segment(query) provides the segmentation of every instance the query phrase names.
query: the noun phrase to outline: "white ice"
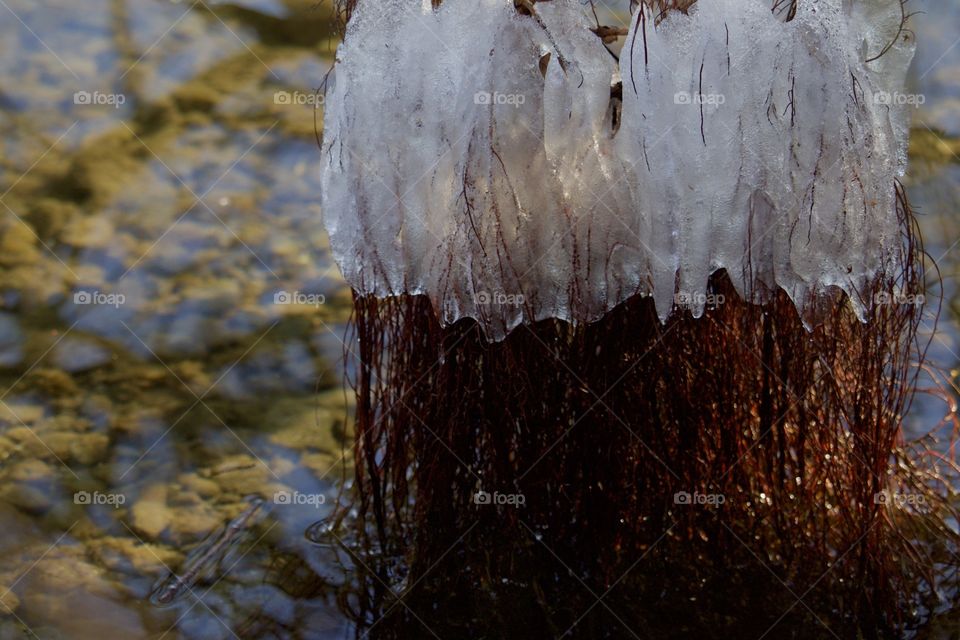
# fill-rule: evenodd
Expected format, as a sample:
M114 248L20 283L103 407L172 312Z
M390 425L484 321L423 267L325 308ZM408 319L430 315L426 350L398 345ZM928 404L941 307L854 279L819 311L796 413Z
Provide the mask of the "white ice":
M842 289L862 314L862 292L877 274L894 270L899 230L893 180L903 172L908 128L906 106L887 98L902 93L914 43L899 33L900 0L800 0L795 18L785 23L772 13L770 0L700 0L687 14L672 12L656 26L653 13L635 14L617 62L590 29L592 25L579 0L554 0L535 4L536 17L519 15L512 0L446 0L435 11L427 1L360 0L338 52L334 79L327 93L323 143L322 204L335 258L350 286L383 297L406 292L428 294L445 324L467 316L479 319L489 339L498 340L520 323L554 317L576 322L593 321L632 295L652 295L663 320L678 306L702 314L710 274L724 268L742 295L759 303L779 286L805 314L831 287ZM611 86L622 81L622 107L611 96Z

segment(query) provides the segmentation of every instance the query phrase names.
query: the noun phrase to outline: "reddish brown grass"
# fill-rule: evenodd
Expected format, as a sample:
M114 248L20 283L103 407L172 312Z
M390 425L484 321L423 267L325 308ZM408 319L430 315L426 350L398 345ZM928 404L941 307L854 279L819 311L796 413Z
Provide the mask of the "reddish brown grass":
M823 300L820 324L808 332L783 292L763 306L741 301L723 272L713 276L710 289L726 300L697 319L679 311L662 325L649 298L634 297L594 324L574 326L556 320L518 328L502 342L489 344L472 320L443 328L424 297L355 297L354 342L358 347L355 506L355 560L363 576L343 602L364 628L376 622L374 637L429 637L422 622L447 630L440 637L555 637L571 626L576 637L679 637L791 637L898 637L937 605L934 591L955 580L957 534L947 524L958 515L948 496L957 471L951 457L903 439L902 425L926 351L918 336L921 306L879 303L887 296L923 294L922 249L903 191L897 187L903 236L901 272L878 278L866 298L869 319L859 321L842 295ZM524 495L524 507L477 505L473 496L479 490ZM676 504L677 493L724 496L720 506ZM899 506L876 498L886 490L911 503ZM400 583L408 588L401 604L392 590ZM504 599L521 608L515 614L502 611ZM525 629L525 635L501 635L504 629Z

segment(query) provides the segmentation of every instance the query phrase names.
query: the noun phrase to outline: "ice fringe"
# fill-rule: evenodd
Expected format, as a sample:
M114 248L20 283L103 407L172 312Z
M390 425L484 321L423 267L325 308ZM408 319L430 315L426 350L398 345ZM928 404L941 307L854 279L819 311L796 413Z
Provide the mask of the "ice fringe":
M675 10L658 22L650 9L637 8L618 63L595 34L578 0L535 3L535 15L520 15L511 0L445 0L439 8L409 0L359 0L337 55L336 76L327 93L323 143L322 204L334 256L348 283L362 295L427 294L444 324L468 317L479 319L489 340L499 340L519 324L553 317L575 322L593 321L632 295L652 295L662 320L677 306L703 313L709 274L725 268L741 296L762 303L777 286L785 290L805 317L830 290L843 289L861 316L873 278L898 272L894 179L904 171L908 124L902 95L913 39L900 32L901 0L800 0L794 18L786 23L771 11L770 0L700 0L685 14Z

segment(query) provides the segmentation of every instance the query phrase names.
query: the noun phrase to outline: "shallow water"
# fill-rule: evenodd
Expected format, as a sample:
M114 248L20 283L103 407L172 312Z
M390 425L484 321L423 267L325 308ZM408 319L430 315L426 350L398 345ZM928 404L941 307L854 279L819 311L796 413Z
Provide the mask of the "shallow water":
M343 325L349 313L349 297L329 257L317 202L316 93L331 63L335 41L329 6L304 0L237 0L233 2L0 0L0 469L0 638L207 638L260 637L250 629L268 628L281 638L342 638L351 631L326 585L341 579L341 567L304 541L304 528L329 514L341 473L350 409L342 383ZM914 27L920 42L911 82L926 102L916 111L914 157L906 182L920 213L928 250L941 262L946 296L931 356L948 371L960 369L960 300L957 296L960 170L960 3L924 2ZM172 569L179 572L198 556L213 560L163 608L150 603L150 596ZM920 397L907 421L912 434L934 427L945 411L942 400ZM226 544L217 545L228 523L245 512L252 494L265 498L263 517L247 520Z

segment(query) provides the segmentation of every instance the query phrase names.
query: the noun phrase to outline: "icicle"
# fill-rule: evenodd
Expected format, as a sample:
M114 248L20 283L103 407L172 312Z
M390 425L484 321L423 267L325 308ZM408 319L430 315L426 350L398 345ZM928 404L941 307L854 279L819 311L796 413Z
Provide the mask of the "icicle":
M777 286L787 291L805 318L832 289L842 289L862 316L862 293L879 274L893 273L898 230L893 179L903 171L907 132L906 113L881 97L901 89L914 46L900 31L900 0L800 2L790 22L772 13L769 0L700 0L685 13L673 10L657 23L649 9L637 9L618 64L594 34L578 0L535 3L533 16L518 13L512 0L445 0L436 10L428 3L396 0L359 0L338 55L335 83L328 93L324 128L323 207L334 255L348 282L359 292L378 295L427 294L445 325L470 316L480 321L489 340L499 340L518 324L553 317L575 322L592 322L632 295L653 295L662 320L677 306L703 312L709 275L723 267L743 297L762 303Z

